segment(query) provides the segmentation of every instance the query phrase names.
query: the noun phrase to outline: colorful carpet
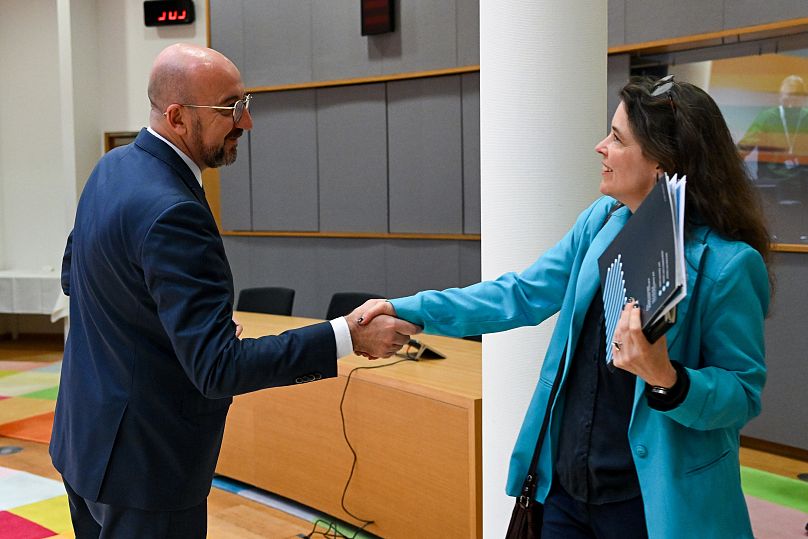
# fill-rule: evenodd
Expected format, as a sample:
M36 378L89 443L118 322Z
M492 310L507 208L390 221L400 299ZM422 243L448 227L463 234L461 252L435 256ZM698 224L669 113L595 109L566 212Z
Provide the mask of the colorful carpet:
M46 363L31 361L0 361L0 436L44 443L49 443L59 379L61 362ZM61 483L25 472L0 467L0 539L29 539L73 537L64 487ZM759 539L788 539L806 536L805 527L808 520L808 483L758 470L742 467L742 482L752 520L755 537ZM217 477L214 486L294 514L303 509L284 505L267 493L262 493L245 485ZM309 513L296 515L312 522L323 515Z
M0 467L0 539L39 539L63 537L74 537L70 520L67 497L63 483L21 471Z
M10 437L49 444L53 416L58 388L61 362L47 363L28 361L0 361L0 436Z

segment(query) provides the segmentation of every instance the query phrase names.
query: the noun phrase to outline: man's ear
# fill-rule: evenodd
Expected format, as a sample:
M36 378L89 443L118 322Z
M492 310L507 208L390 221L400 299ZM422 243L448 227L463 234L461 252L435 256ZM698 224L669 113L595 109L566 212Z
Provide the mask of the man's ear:
M172 104L165 110L164 117L166 118L166 122L171 130L180 135L184 135L187 133L188 129L183 113L183 107L178 104Z

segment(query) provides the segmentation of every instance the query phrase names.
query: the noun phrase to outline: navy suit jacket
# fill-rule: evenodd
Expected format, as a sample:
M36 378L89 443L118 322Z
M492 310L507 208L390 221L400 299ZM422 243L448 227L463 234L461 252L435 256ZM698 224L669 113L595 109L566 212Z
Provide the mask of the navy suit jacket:
M226 415L233 395L337 375L336 346L333 330L327 322L273 336L240 340L234 336L232 277L220 235L201 188L190 169L170 147L143 128L134 143L108 152L98 163L83 191L63 261L62 287L70 299L70 330L66 345L50 450L54 466L77 493L93 501L146 510L177 510L201 504L208 495L221 444Z

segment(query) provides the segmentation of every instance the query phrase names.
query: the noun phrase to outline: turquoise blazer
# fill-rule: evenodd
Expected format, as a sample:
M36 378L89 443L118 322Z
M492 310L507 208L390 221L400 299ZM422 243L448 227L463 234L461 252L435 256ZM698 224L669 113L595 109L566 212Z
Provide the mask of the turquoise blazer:
M740 481L739 430L760 411L760 394L765 381L764 320L769 301L768 273L760 254L744 242L728 241L704 226L690 231L686 246L688 296L677 307L677 323L666 333L669 356L685 365L691 382L687 397L678 407L666 413L649 408L644 394L644 382L637 378L632 416L627 434L641 487L649 538L728 538L753 537ZM632 214L626 206L618 209L605 221L616 200L603 196L582 213L570 231L526 270L464 288L425 292L391 301L400 317L424 327L425 332L456 336L491 333L540 323L558 312L558 318L541 370L540 378L530 402L512 455L506 490L513 497L519 493L534 450L554 378L565 347L573 354L587 309L599 287L598 258ZM536 499L543 502L549 490L564 403L560 397L552 408L548 434L539 457ZM565 391L566 371L559 391Z

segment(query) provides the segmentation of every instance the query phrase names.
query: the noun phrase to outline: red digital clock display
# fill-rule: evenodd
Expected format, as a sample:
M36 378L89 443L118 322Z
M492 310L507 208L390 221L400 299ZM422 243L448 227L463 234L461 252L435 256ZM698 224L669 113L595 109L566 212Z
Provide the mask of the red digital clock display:
M144 20L145 26L161 26L191 24L195 19L195 14L194 5L192 0L147 0L143 2L144 10Z

